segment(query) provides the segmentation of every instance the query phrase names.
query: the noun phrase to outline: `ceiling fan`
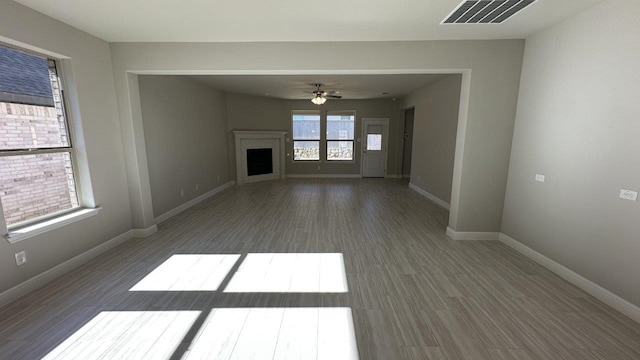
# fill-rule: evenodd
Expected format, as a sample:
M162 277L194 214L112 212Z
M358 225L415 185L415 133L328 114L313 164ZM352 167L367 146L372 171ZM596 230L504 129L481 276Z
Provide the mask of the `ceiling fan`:
M327 98L340 99L343 97L340 95L335 95L339 92L335 91L324 91L319 88L324 84L317 83L316 85L315 83L316 89L316 90L309 93L313 94L313 98L311 100L314 104L319 105L320 105L324 104L327 100Z

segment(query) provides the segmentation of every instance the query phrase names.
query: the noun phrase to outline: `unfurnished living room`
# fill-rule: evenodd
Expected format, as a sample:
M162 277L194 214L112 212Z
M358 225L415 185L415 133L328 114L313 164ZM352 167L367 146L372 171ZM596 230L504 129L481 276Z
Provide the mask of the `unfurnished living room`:
M623 360L640 359L640 69L640 3L636 0L482 0L270 2L246 1L0 0L0 359L272 359Z

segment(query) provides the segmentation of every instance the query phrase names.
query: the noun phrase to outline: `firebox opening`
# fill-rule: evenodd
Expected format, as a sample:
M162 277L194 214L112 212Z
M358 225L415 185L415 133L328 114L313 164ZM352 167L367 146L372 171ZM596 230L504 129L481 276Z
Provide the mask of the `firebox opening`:
M248 176L253 176L258 175L269 174L273 173L273 167L272 148L262 148L260 149L247 149L247 164Z

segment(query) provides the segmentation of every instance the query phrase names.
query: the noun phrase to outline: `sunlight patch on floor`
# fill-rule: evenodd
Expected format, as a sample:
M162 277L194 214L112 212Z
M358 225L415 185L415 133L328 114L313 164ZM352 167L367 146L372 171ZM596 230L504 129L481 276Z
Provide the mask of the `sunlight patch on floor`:
M199 315L201 311L116 311L114 312L102 312L95 317L43 358L42 360L58 360L129 359L170 359L173 354Z
M264 293L343 293L348 291L343 258L342 253L249 253L244 260L240 267L224 290L225 293L251 292Z
M352 316L350 308L218 308L213 309L182 359L187 360L210 359L224 360L249 359L282 360L290 359L307 360L358 360L358 355Z
M177 254L172 256L130 289L130 291L216 291L236 262L240 256L236 254Z

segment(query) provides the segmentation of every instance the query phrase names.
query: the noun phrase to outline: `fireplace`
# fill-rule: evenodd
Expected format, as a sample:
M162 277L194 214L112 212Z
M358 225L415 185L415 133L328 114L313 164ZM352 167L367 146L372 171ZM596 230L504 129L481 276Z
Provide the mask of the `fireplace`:
M238 185L245 183L286 178L285 171L285 131L246 131L234 130L236 165L236 180Z
M269 174L273 173L273 169L272 148L261 148L259 149L246 149L247 163L247 172L248 176L252 176L259 175Z

